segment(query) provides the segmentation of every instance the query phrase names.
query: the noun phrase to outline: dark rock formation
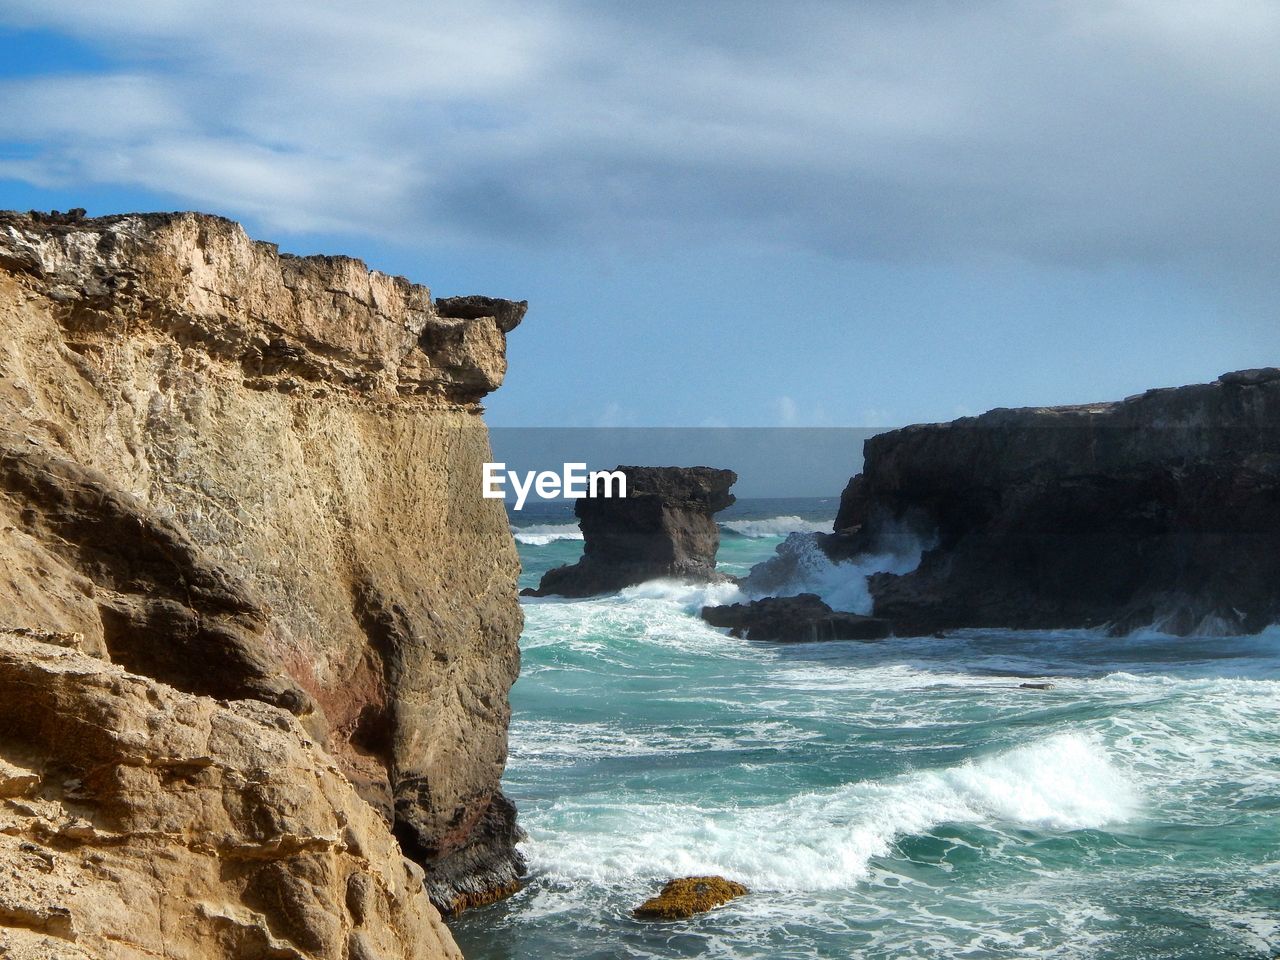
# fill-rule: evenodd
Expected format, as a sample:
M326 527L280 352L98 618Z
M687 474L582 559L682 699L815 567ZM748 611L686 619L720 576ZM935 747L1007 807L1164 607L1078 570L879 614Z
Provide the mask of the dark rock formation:
M607 593L657 578L668 577L704 581L727 580L714 569L720 531L712 516L736 501L729 489L738 477L733 471L702 467L655 467L618 466L628 479L626 498L585 498L577 500L575 508L584 537L584 554L578 563L546 572L537 590L524 590L525 595L579 597Z
M757 641L786 642L809 642L839 640L879 640L890 635L890 624L885 620L851 613L834 611L815 594L804 593L794 596L765 598L741 604L702 607L701 617L713 626L730 629L731 635Z
M718 876L695 876L668 881L660 892L634 910L633 914L637 919L660 920L670 920L685 919L713 909L739 897L747 895L749 891L744 885Z
M904 575L879 574L870 579L875 615L892 620L898 634L964 627L1056 628L1106 626L1120 634L1151 624L1173 633L1255 632L1280 618L1280 370L1267 368L1228 374L1211 384L1155 390L1113 404L997 411L948 423L914 426L877 435L866 442L864 470L845 489L835 527L843 534L822 542L833 559L882 550L886 540L916 535L936 537L936 548L925 552L918 569Z

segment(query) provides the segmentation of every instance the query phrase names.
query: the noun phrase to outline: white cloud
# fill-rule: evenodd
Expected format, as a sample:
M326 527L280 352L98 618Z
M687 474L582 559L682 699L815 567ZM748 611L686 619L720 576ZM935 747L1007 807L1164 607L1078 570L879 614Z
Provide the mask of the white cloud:
M158 132L178 133L187 126L186 114L181 103L169 95L157 78L134 74L119 74L104 76L56 76L0 82L0 138L24 141L59 141L67 138L125 140Z
M842 256L948 257L1007 256L1054 262L1178 260L1203 265L1249 262L1268 272L1277 250L1280 81L1280 11L1262 0L1080 0L1033 4L1002 0L979 4L796 2L784 4L589 4L563 0L484 0L466 5L387 0L381 3L122 0L9 1L0 21L73 33L124 65L94 75L11 80L0 93L0 137L37 145L37 159L7 160L6 172L41 182L137 184L233 215L248 211L280 230L347 228L431 239L470 237L535 242L752 242L810 246Z

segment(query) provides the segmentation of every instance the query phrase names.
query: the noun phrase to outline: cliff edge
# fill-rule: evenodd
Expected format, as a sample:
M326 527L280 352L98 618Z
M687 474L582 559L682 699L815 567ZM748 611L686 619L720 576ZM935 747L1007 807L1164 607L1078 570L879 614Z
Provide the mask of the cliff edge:
M487 901L515 889L521 871L514 810L498 788L506 757L507 693L518 672L517 558L501 503L481 497L480 465L491 457L480 402L505 376L505 338L524 315L524 304L478 296L433 302L427 289L343 257L292 257L249 237L232 221L194 213L107 216L0 214L0 493L0 627L81 634L83 653L192 695L264 702L295 715L425 871L430 898L445 911Z

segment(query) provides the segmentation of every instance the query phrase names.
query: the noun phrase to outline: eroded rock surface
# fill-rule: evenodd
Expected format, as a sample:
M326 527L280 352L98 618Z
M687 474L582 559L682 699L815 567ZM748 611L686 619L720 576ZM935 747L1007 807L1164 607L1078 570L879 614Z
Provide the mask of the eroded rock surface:
M506 755L507 692L518 671L517 559L501 503L481 498L481 463L492 458L478 400L503 381L506 336L525 313L523 304L481 297L440 312L427 289L345 257L288 257L221 218L189 213L85 218L5 213L0 219L0 549L0 625L81 634L85 651L195 694L256 699L287 709L330 751L364 798L391 823L406 852L426 868L431 896L444 908L480 902L514 888L521 871L513 809L498 790Z
M653 467L619 466L628 479L626 498L586 497L576 501L575 510L584 538L584 554L578 563L547 571L536 590L525 590L527 595L579 597L607 593L649 580L666 577L703 581L726 579L715 571L720 532L713 515L733 503L736 499L729 489L738 477L733 471L703 467Z
M1270 368L1229 373L1213 383L1152 391L1113 404L992 411L981 416L890 431L866 441L864 469L845 490L835 528L845 534L820 541L833 558L883 551L885 542L911 535L936 539L915 571L904 575L880 574L870 579L875 615L893 620L896 632L925 633L959 627L1053 628L1107 626L1119 634L1150 625L1179 634L1255 632L1280 618L1280 370Z
M13 960L149 960L158 956L224 960L460 960L460 954L424 891L422 869L403 857L384 821L355 791L336 765L289 713L255 700L219 702L185 693L44 638L0 630L0 955Z

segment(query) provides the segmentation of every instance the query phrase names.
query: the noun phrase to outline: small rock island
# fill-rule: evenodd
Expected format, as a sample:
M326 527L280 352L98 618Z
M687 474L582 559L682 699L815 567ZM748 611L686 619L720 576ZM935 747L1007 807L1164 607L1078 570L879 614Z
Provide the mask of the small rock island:
M667 577L704 582L714 582L729 579L715 571L720 532L713 516L736 501L729 489L738 480L734 471L707 467L660 467L618 466L627 479L626 498L584 498L577 501L574 509L584 536L584 555L577 563L552 569L544 575L537 589L522 590L524 596L583 597L609 593L650 580Z

